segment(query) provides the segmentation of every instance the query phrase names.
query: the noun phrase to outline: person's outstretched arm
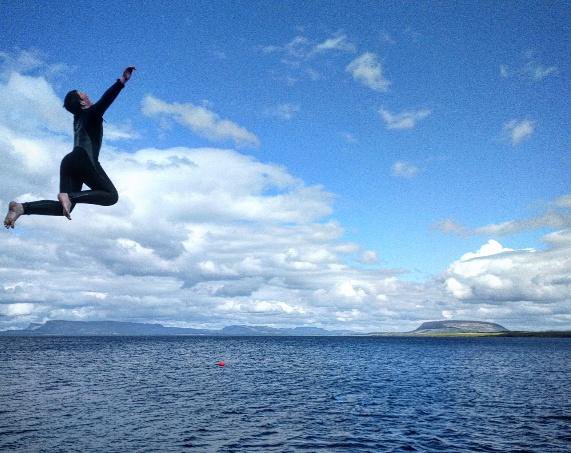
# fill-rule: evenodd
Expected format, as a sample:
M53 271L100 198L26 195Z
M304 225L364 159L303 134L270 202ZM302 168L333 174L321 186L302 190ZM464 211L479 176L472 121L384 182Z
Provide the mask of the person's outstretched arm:
M125 85L130 78L135 68L134 66L128 66L124 71L122 76L108 89L105 92L99 100L92 107L98 114L102 116L110 105L111 105Z

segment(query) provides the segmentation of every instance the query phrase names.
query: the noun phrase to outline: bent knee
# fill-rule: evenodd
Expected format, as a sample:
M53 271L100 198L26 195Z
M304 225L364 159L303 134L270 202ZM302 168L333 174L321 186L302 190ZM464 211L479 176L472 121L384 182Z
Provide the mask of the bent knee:
M119 199L118 193L115 191L110 194L109 201L110 202L109 205L113 205L117 203Z
M117 203L119 198L118 193L115 191L111 192L109 192L105 200L105 206L111 206Z

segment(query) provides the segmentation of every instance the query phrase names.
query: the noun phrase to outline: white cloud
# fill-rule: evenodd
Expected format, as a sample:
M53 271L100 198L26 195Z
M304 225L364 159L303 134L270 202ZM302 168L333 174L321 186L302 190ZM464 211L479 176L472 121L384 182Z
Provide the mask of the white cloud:
M65 133L71 136L72 130L70 123L71 115L63 108L63 104L48 81L43 77L34 77L11 71L5 78L5 82L0 87L0 103L2 107L0 111L0 124L9 127L15 131L33 133L37 135L44 133ZM29 109L34 109L35 115L29 115Z
M366 250L361 253L359 260L359 261L364 264L374 264L378 263L378 256L376 252L372 250Z
M219 115L205 107L195 105L191 103L168 103L150 95L144 97L142 104L142 110L144 114L150 117L165 116L173 119L179 123L190 128L194 132L199 135L213 141L225 141L232 140L236 145L257 146L260 144L258 137L248 130L229 120L220 118Z
M527 119L523 120L518 120L514 119L504 124L504 130L509 136L513 146L520 144L523 141L527 139L534 133L535 127L535 122Z
M541 63L536 60L536 51L526 51L524 55L525 62L521 62L517 67L517 69L513 69L505 64L500 64L500 73L501 77L506 78L514 76L518 76L519 78L531 80L535 82L541 81L547 77L557 75L559 72L559 68L554 65L547 66Z
M478 302L484 301L493 304L500 304L504 302L535 302L541 304L560 302L571 302L571 230L558 232L559 243L555 242L545 250L525 249L515 250L503 247L498 241L490 240L476 252L465 254L448 268L445 281L448 290L456 299ZM549 242L549 235L544 239Z
M343 32L338 32L321 41L317 41L311 40L302 35L295 36L294 38L284 45L276 45L264 46L260 48L263 53L276 55L280 58L280 62L286 66L286 72L282 71L274 75L275 78L283 80L288 86L292 86L301 80L307 80L316 81L324 78L323 72L319 66L326 57L330 58L340 53L352 53L356 51L356 47Z
M349 52L351 53L356 51L356 46L350 42L345 34L341 34L334 37L329 38L322 42L318 44L313 48L312 53L321 53L329 51L336 51Z
M167 322L171 324L216 327L234 323L285 325L313 325L371 330L417 327L416 304L427 298L439 298L443 294L437 283L421 285L397 279L395 271L384 269L359 269L346 264L356 259L372 262L375 254L343 240L343 228L331 218L333 197L320 186L307 186L285 169L230 150L179 147L163 149L150 147L127 153L104 144L100 159L119 191L119 204L109 207L77 205L71 222L59 217L25 216L18 221L16 234L0 234L0 304L4 318L0 317L0 329L48 319L114 319ZM71 137L54 132L30 133L4 121L0 123L0 151L5 158L0 171L11 184L2 186L0 197L4 205L13 198L54 198L57 192L59 159L69 151ZM31 97L45 89L42 77L28 80ZM27 111L32 124L40 124L38 109ZM48 108L61 107L61 99L49 98Z
M293 119L300 110L299 105L288 103L284 103L276 106L265 111L267 115L275 117L287 121Z
M60 75L72 71L73 67L61 63L55 64L50 64L46 62L46 55L38 49L33 48L18 51L17 53L0 52L0 64L2 68L3 76L12 72L23 74L34 72L38 75L49 78Z
M132 128L131 124L111 124L105 124L105 138L110 141L127 140L137 139L140 138L140 134Z
M446 219L436 223L433 227L445 233L457 234L461 236L481 235L494 236L500 236L516 234L525 231L535 230L543 228L554 229L562 229L571 228L571 214L565 210L571 207L571 195L564 195L559 197L549 204L550 207L548 211L530 218L515 220L511 220L479 227L471 229L457 223L451 219Z
M534 230L540 228L548 228L557 229L571 227L571 215L567 213L552 211L530 219L520 220L513 220L500 223L483 226L475 229L473 233L483 235L506 235L513 234L528 230Z
M427 117L432 113L430 109L409 110L398 113L393 113L383 108L378 111L385 124L388 129L410 129L416 126L417 122Z
M354 79L376 91L383 92L388 91L391 82L384 78L382 65L378 60L376 54L368 52L356 58L347 66L346 70L351 73Z
M566 208L571 208L571 194L567 194L559 197L554 201L554 204L559 207Z
M468 234L468 229L463 226L452 219L448 218L440 221L434 224L433 228L447 234L455 234L460 236L464 236Z
M415 30L409 26L407 26L404 30L404 34L409 37L411 41L416 43L420 41L420 39L424 36L419 32Z
M307 68L306 71L306 75L308 76L310 80L314 81L321 80L323 77L321 73L316 70L312 68Z
M442 317L445 319L452 319L454 318L454 314L452 310L443 310L442 313Z
M412 164L404 161L396 161L391 168L393 176L405 178L409 179L415 177L419 172L419 168Z
M524 73L531 79L535 81L540 81L547 77L551 75L556 75L558 72L558 68L555 66L545 66L534 61L529 61L524 68Z
M510 76L509 68L507 65L503 64L499 67L501 77L506 78Z
M310 51L311 47L310 41L304 36L298 35L289 42L283 46L275 45L271 45L262 47L262 51L265 53L284 53L290 57L304 59L302 58L306 58Z
M14 303L12 304L0 305L0 314L10 317L16 317L29 315L33 313L35 306L31 303Z
M516 249L505 247L492 238L476 252L467 253L450 265L443 277L447 291L458 300L459 304L454 313L460 317L467 313L475 313L463 303L472 305L476 311L488 316L493 315L496 319L507 318L520 318L515 323L526 329L530 324L538 328L549 324L550 328L567 329L570 320L569 307L571 300L571 218L567 213L552 211L529 219L515 220L469 230L469 234L491 234L495 235L512 234L527 230L536 230L542 228L559 229L542 237L545 249L528 248ZM563 195L549 205L565 209L568 195ZM529 319L523 323L521 319Z
M288 58L284 61L288 64L299 65L301 60L307 60L318 54L323 54L329 52L347 52L351 53L356 51L356 46L348 38L346 34L340 33L339 32L321 42L316 43L301 35L295 37L284 45L272 45L262 47L262 51L267 54L276 53L284 55Z
M383 30L383 31L380 32L380 39L382 43L384 43L392 45L396 44L396 42L392 35L388 32Z
M463 266L455 267L442 280L410 281L401 277L402 271L350 265L356 260L373 260L373 253L345 240L343 227L332 218L334 197L321 186L308 186L285 169L232 150L208 148L190 149L183 146L161 149L152 146L127 152L104 143L101 162L120 192L119 204L111 207L77 205L71 222L57 217L25 216L19 220L15 231L0 234L0 329L53 319L117 319L214 328L236 323L282 326L308 325L369 331L414 329L424 320L439 319L445 311L461 318L503 322L509 326L569 326L569 302L562 289L571 279L563 260L569 260L571 241L564 230L544 237L550 248L544 251L508 251L502 247L474 256L472 260L491 260L484 273L471 275ZM29 116L25 129L0 115L0 176L6 182L0 189L2 205L14 198L54 198L57 192L59 159L70 150L71 135L61 133L57 123L53 130L33 128L43 122L42 112L23 103L21 113ZM485 284L495 284L494 278L483 277L486 272L504 281L509 276L495 274L500 255L510 253L522 258L537 257L533 265L523 264L521 279L528 278L525 295L545 289L550 299L500 302L507 292L476 302L474 298L486 293ZM44 77L32 77L26 82L32 97L47 91ZM46 111L61 109L61 99L46 97ZM450 278L456 278L460 299L445 288L456 288ZM9 103L8 78L0 86ZM556 202L566 205L565 195Z

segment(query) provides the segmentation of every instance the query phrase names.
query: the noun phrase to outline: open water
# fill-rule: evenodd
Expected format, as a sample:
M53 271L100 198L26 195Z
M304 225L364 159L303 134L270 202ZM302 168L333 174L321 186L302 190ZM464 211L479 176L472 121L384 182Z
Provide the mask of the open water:
M0 451L65 452L103 452L212 451L283 452L306 451L394 451L501 452L511 451L556 452L571 451L571 339L521 338L435 338L281 337L0 337ZM226 362L224 369L214 365L219 359Z

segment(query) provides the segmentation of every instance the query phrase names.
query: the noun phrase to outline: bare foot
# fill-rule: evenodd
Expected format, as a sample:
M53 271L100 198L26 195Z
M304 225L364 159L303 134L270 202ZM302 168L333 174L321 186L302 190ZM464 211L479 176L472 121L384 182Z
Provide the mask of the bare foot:
M13 201L9 203L9 209L4 221L4 225L7 229L11 228L14 229L15 223L18 218L24 213L24 210L22 204Z
M61 204L62 204L64 216L71 220L70 214L71 210L71 202L67 193L59 193L57 197Z

